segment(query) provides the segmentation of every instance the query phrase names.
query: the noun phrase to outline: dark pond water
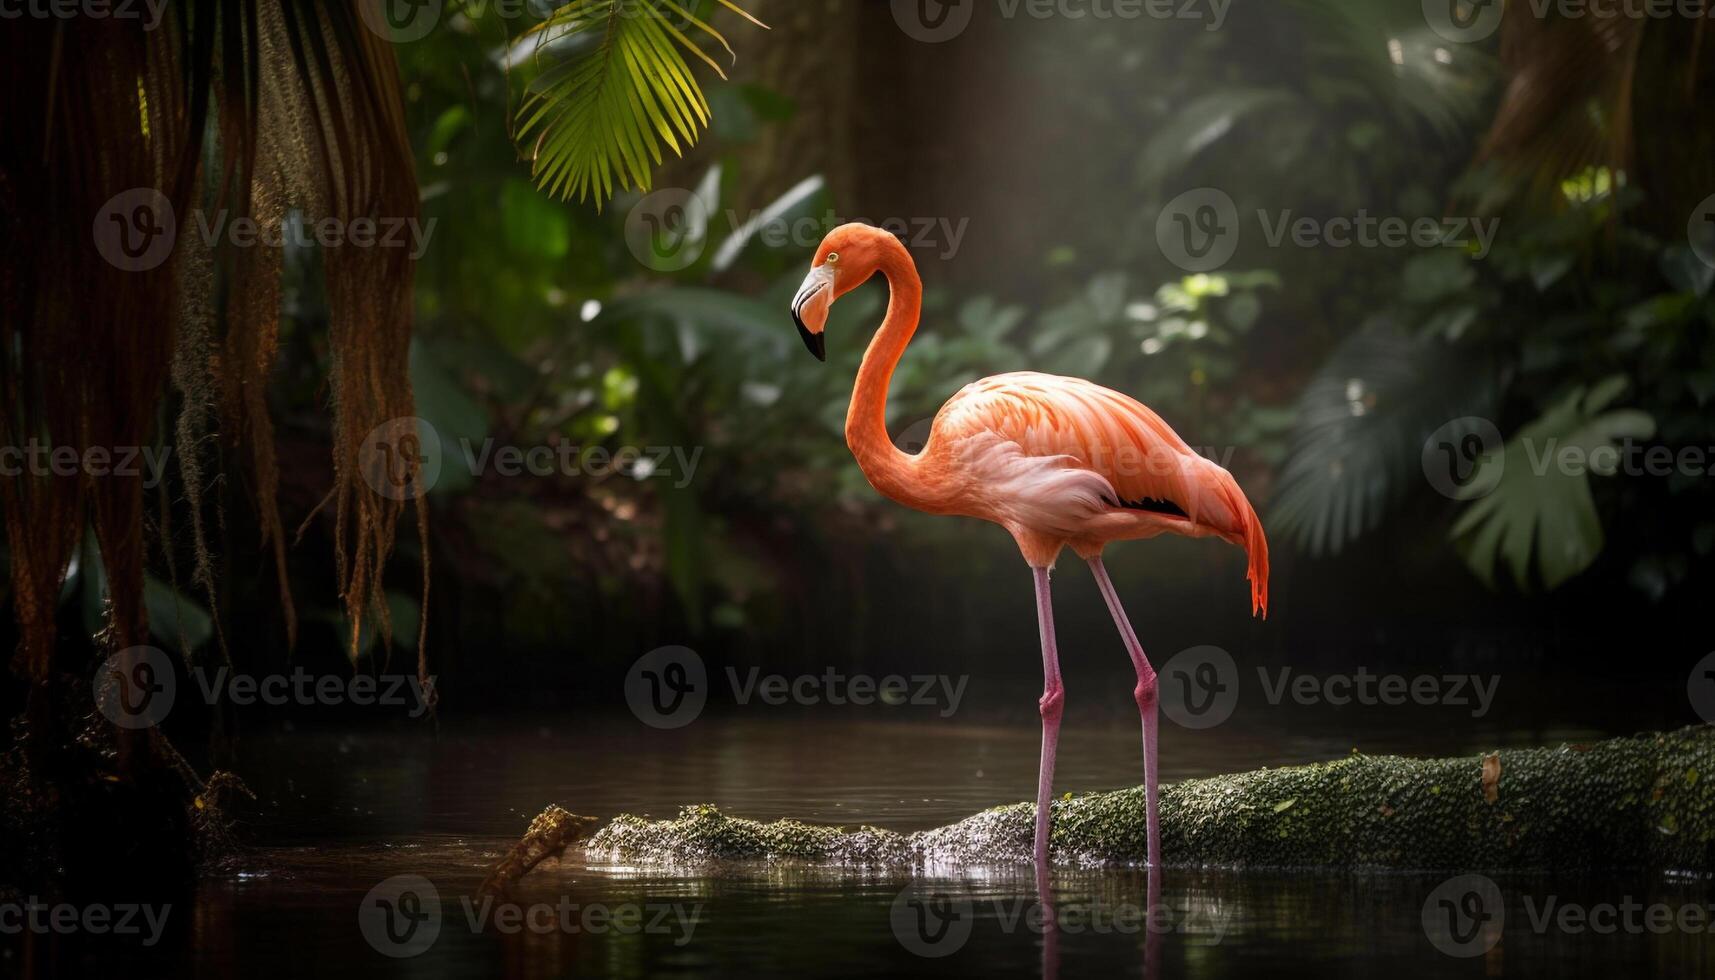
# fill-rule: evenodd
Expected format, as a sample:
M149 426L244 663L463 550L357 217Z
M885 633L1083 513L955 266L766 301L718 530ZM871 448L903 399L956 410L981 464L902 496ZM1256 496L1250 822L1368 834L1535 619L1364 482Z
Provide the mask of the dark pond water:
M1055 872L1049 930L1031 870L1009 867L890 871L747 865L644 868L580 853L531 874L505 909L468 900L490 866L546 802L605 817L624 811L666 816L688 802L713 802L736 814L918 829L947 823L987 806L1028 797L1034 783L1038 731L1029 715L980 722L884 711L833 714L714 713L677 732L646 728L629 715L512 719L474 725L447 717L434 738L417 729L378 733L274 730L245 736L241 755L261 802L248 831L261 844L231 869L200 884L189 908L174 908L156 945L96 946L7 937L5 972L215 976L435 977L936 975L1029 976L1715 976L1710 882L1672 875L1490 876L1499 894L1475 911L1459 904L1472 889L1438 892L1447 874L1272 873L1165 869L1157 882L1139 868ZM1620 733L1689 720L1660 716L1647 697L1618 708L1610 693L1538 699L1561 723L1452 717L1431 708L1351 714L1323 711L1265 713L1198 733L1164 723L1161 755L1166 780L1328 758L1352 750L1443 755ZM1081 791L1135 784L1141 770L1133 720L1095 711L1067 713L1058 786Z

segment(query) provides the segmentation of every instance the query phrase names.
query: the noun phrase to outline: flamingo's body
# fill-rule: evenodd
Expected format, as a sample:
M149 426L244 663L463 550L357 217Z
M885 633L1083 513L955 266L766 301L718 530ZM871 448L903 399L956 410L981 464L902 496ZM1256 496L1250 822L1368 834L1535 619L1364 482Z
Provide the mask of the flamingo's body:
M1082 379L1017 371L982 379L957 392L937 414L917 465L934 471L934 482L948 490L953 512L989 520L1012 531L1030 565L1050 565L1064 545L1086 558L1098 555L1107 543L1172 533L1188 536L1220 536L1252 552L1253 607L1261 609L1266 593L1266 549L1257 517L1230 474L1186 445L1152 410L1128 396Z
M1069 546L1090 564L1138 672L1137 698L1144 731L1150 864L1160 865L1156 753L1156 680L1101 562L1100 552L1111 541L1147 538L1164 533L1222 537L1247 551L1253 613L1267 614L1268 545L1255 513L1230 473L1195 452L1151 410L1131 397L1081 379L1023 372L988 377L959 390L937 414L921 453L909 456L894 446L884 426L888 381L919 320L922 287L910 255L893 235L867 225L844 225L827 235L792 310L806 343L818 357L824 357L826 316L833 300L881 271L892 289L889 310L863 358L845 425L848 444L872 485L889 498L925 512L983 518L1008 529L1035 574L1046 686L1040 704L1044 728L1034 855L1039 866L1046 863L1050 790L1063 699L1047 578L1060 551Z

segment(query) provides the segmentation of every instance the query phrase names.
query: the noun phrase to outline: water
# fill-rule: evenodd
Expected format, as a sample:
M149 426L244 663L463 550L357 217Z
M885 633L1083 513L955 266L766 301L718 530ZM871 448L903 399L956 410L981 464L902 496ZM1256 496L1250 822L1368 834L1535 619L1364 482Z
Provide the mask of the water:
M806 975L1165 976L1709 976L1715 961L1708 880L1647 873L1583 877L1495 875L1505 919L1467 920L1479 947L1500 930L1494 948L1465 959L1440 952L1424 923L1425 900L1447 875L1165 870L1156 883L1140 868L1057 872L1052 879L1054 929L1045 929L1030 868L938 869L931 874L739 863L690 867L637 867L578 852L539 868L513 894L514 911L469 900L485 873L547 802L601 817L624 811L670 817L683 803L714 802L733 814L912 830L942 825L993 804L1027 798L1034 784L1038 730L1029 717L980 722L907 714L743 712L709 716L678 732L649 729L627 715L518 719L477 727L448 718L434 739L419 728L362 732L276 731L247 735L240 747L260 802L248 833L265 844L199 886L189 907L172 909L166 934L152 947L7 936L5 973L100 971L116 975L267 976L611 976ZM1672 720L1560 725L1464 718L1456 725L1426 709L1353 715L1276 712L1198 733L1164 725L1161 755L1166 780L1340 756L1353 748L1438 755L1597 737ZM1094 712L1066 717L1058 786L1096 790L1134 784L1141 764L1133 723ZM1628 900L1646 908L1610 932L1565 928L1564 909L1618 915ZM1649 915L1687 915L1708 912L1701 927L1651 931ZM385 934L390 909L397 939L407 931L401 910L430 916L398 947ZM395 875L419 875L416 905L401 905ZM1581 717L1559 702L1555 717Z

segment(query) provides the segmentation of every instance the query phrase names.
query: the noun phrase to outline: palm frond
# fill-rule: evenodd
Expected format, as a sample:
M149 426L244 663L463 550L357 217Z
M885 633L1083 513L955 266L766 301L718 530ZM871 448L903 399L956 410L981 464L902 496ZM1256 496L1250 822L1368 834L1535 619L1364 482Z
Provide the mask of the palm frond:
M531 141L532 172L540 188L563 199L593 200L598 208L619 189L649 189L652 169L663 161L663 146L682 156L710 123L710 107L692 68L692 58L726 78L718 62L703 49L698 40L712 41L732 57L732 47L717 29L675 0L571 0L531 32L538 38L566 39L599 34L599 41L548 67L529 87L518 114L518 139ZM731 0L714 0L754 24L766 27ZM552 52L544 46L537 53L546 59Z
M1429 436L1451 419L1488 413L1493 399L1493 374L1442 343L1415 337L1386 322L1367 324L1341 344L1306 388L1298 405L1299 425L1275 498L1270 525L1313 555L1334 554L1375 528L1406 496L1407 488L1422 481L1422 447Z

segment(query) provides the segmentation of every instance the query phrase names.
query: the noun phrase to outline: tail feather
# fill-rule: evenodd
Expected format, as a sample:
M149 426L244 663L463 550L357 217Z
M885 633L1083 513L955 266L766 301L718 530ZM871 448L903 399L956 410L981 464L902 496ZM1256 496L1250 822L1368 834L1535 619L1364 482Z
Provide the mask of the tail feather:
M1253 616L1267 617L1269 565L1268 545L1260 519L1235 479L1222 467L1206 461L1214 489L1223 498L1232 517L1231 523L1221 530L1221 536L1244 549L1248 558L1247 577L1251 586Z

